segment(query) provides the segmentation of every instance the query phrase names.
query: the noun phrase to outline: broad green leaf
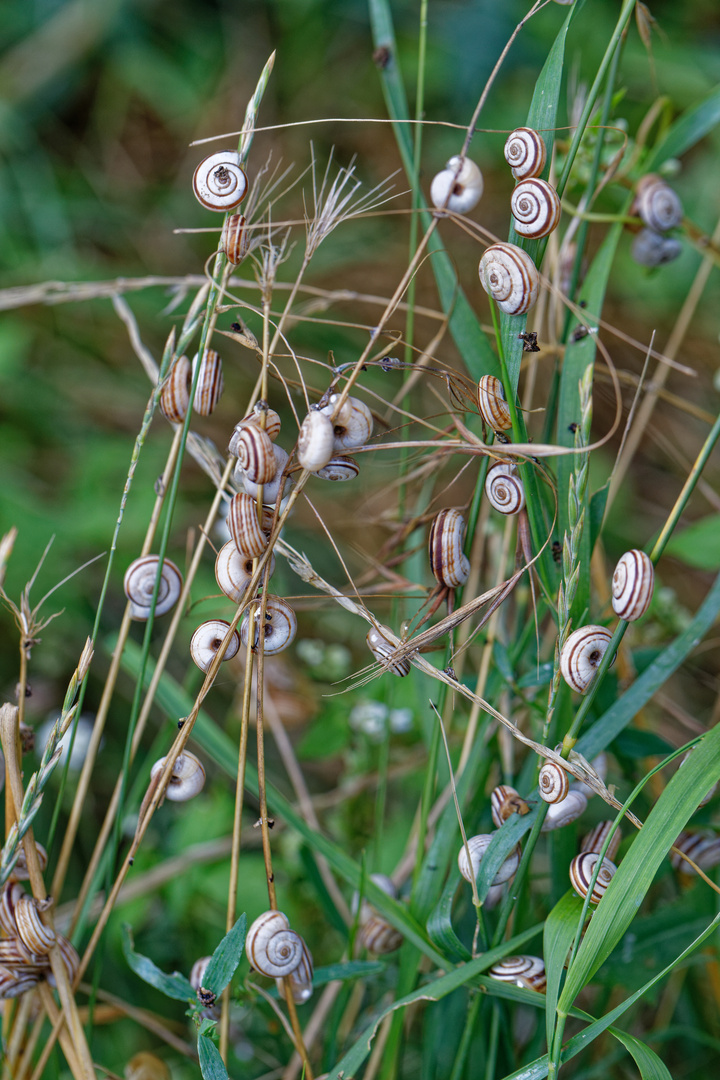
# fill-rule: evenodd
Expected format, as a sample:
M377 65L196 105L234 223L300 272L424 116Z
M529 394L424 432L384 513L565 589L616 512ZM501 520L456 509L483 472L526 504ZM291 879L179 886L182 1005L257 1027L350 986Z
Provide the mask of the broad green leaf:
M611 1027L612 1034L626 1047L633 1057L640 1071L642 1080L672 1080L671 1074L657 1054L633 1035Z
M577 934L580 915L582 908L582 900L573 890L569 890L555 906L546 919L544 934L543 949L547 983L546 992L546 1033L548 1046L552 1045L560 985L569 951Z
M244 912L232 928L221 941L215 950L206 969L203 980L203 986L212 991L216 996L220 995L232 978L242 956L246 934L247 918Z
M685 112L669 129L662 140L655 148L646 163L646 171L651 172L657 170L667 159L681 156L694 146L720 122L720 89L716 88L703 101Z
M132 933L130 925L124 924L122 928L122 946L125 957L132 970L144 981L157 989L170 998L183 1001L196 1000L196 993L188 979L176 972L169 975L165 973L154 964L150 959L134 951Z
M720 570L720 515L708 515L680 531L675 532L666 545L665 553L679 559L688 565L707 570Z
M465 961L471 959L471 954L456 934L452 925L452 909L458 883L458 875L452 872L438 903L428 919L427 924L428 934L436 946L454 962Z
M218 1050L213 1041L205 1035L199 1035L198 1040L198 1057L203 1080L229 1080L229 1075Z

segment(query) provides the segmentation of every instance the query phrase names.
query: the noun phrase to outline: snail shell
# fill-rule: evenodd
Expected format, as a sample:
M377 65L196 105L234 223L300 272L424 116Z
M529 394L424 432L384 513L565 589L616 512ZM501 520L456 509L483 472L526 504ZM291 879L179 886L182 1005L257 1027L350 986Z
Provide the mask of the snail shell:
M130 604L130 618L140 621L150 618L151 602L157 576L159 557L155 555L148 555L137 559L127 568L124 578L124 592ZM164 559L155 612L155 616L160 616L171 610L177 602L182 592L183 578L177 566L170 559Z
M29 880L29 873L26 852L21 845L17 860L10 875L8 880L13 881ZM42 871L46 870L48 859L46 849L39 842L34 842L37 852L40 869Z
M507 139L504 149L504 156L511 168L515 180L523 180L529 177L536 177L543 171L546 160L546 148L544 140L540 134L532 128L520 127L513 131Z
M246 558L254 558L260 556L266 549L268 542L266 533L258 519L256 501L252 496L246 493L238 493L231 499L229 512L226 519L226 523L238 552Z
M615 569L612 581L612 605L615 612L622 620L631 621L639 619L646 611L652 598L654 586L654 567L648 555L644 552L637 549L632 549L621 557Z
M314 473L326 467L333 457L335 438L334 427L327 414L317 409L312 409L305 418L301 426L298 439L298 460L302 468Z
M334 451L339 452L346 449L352 449L364 446L373 432L373 421L372 414L367 405L359 399L350 396L346 400L334 421ZM330 418L341 395L332 394L327 404L320 411Z
M447 163L445 169L435 175L431 185L430 195L433 205L439 209L444 208L452 212L462 214L467 213L474 208L482 196L484 185L481 171L471 159L454 156Z
M396 648L385 636L385 632L391 633L388 627L380 625L371 628L366 637L367 644L374 657L388 670L400 678L409 675L411 668L410 658L395 659L388 663L388 659Z
M486 375L481 377L478 383L477 396L479 412L485 423L496 432L509 430L512 426L511 415L505 397L501 380L491 375Z
M223 385L222 361L217 352L211 349L206 349L201 363L201 368L193 400L193 409L202 416L209 416L213 411L222 393ZM199 354L195 355L192 367L194 373L198 360Z
M268 596L266 601L265 622L263 629L264 654L273 654L284 650L293 642L297 631L297 621L294 611L288 603L276 596ZM259 644L259 633L257 622L261 612L261 601L255 601L250 605L241 625L240 632L243 645L247 647L250 634L250 626L252 625L252 643L250 647L253 652L257 651Z
M278 467L274 452L274 446L267 433L256 424L247 424L241 430L235 442L235 453L238 465L243 471L245 478L256 484L265 484L272 480Z
M539 795L547 803L557 803L565 799L569 791L569 781L567 771L553 761L547 761L539 771Z
M13 937L17 935L17 923L16 916L17 904L20 898L24 893L22 886L17 883L9 883L4 886L0 895L0 926L7 936Z
M228 454L237 457L237 441L243 429L249 425L256 426L264 430L267 436L274 442L281 428L280 416L273 410L266 406L266 403L256 403L253 412L241 420L233 430L228 447Z
M262 974L272 978L283 978L305 961L307 951L301 936L289 928L289 920L281 911L267 911L259 916L249 928L245 944L245 949L250 962L254 968Z
M344 482L355 478L359 473L359 467L356 461L351 457L341 457L337 456L330 459L326 466L318 470L316 474L319 478L335 482Z
M583 837L580 847L581 853L588 852L598 854L614 824L613 820L604 820L599 823ZM614 861L621 843L622 837L619 827L613 835L606 852L607 858Z
M679 835L673 845L690 858L700 869L705 870L712 868L720 863L720 838L711 832L705 831L694 831L684 830ZM670 852L671 866L682 873L689 875L693 873L692 869L676 852Z
M466 527L465 520L457 509L446 509L439 512L433 521L429 536L429 554L431 571L440 584L454 589L466 583L470 572L470 564L462 550Z
M488 471L485 482L485 492L492 506L501 513L508 515L518 513L525 507L525 498L523 485L514 466L501 462L492 466Z
M190 400L190 390L192 378L192 370L190 362L187 356L183 355L176 359L161 389L159 399L159 407L164 416L171 422L180 423L185 419Z
M488 974L491 978L525 988L544 993L546 988L546 976L544 963L541 958L529 955L517 955L506 958L489 969Z
M514 813L523 816L529 812L529 807L527 803L514 788L508 785L499 785L491 792L491 813L493 822L498 829Z
M239 154L232 150L223 150L210 155L201 161L196 168L193 178L193 190L196 197L206 208L215 211L224 212L238 205L246 195L248 188L247 177L241 165Z
M515 219L515 231L526 238L537 239L547 235L556 228L559 223L561 212L560 200L554 188L544 180L535 177L523 181L516 186L511 197L511 211Z
M362 947L375 954L380 955L396 951L401 945L403 941L403 935L384 918L376 910L371 904L363 900L360 910L358 922L359 926L358 941ZM370 878L382 891L393 898L397 897L397 890L393 882L388 876L381 874L371 874ZM356 892L353 898L353 910L357 909L358 896Z
M12 971L8 968L0 966L0 999L4 1000L20 996L33 988L40 981L40 974L26 972L22 973Z
M589 886L599 859L598 853L593 852L582 852L571 861L569 873L571 885L575 892L583 899L588 895ZM615 865L609 858L604 857L590 898L592 904L599 903L617 869Z
M244 555L239 552L234 541L232 539L220 549L216 558L215 567L215 575L218 585L224 594L236 604L242 600L252 575L253 557ZM269 573L271 577L275 568L275 556L271 553Z
M470 853L470 864L469 864L465 844L461 848L458 855L458 866L461 874L467 881L471 882L477 878L483 855L493 838L492 834L482 834L467 838L467 848ZM501 866L492 882L494 886L500 885L509 880L515 873L518 867L520 856L518 846L506 859Z
M516 245L504 243L489 246L480 260L479 269L480 282L485 291L496 301L500 309L511 315L518 315L526 312L536 303L539 287L539 275L534 263L530 256Z
M33 897L24 893L18 898L15 910L15 915L18 933L24 945L33 953L44 955L48 953L55 941L55 934L51 927L45 925L41 920L36 901Z
M62 935L56 934L56 943L70 983L74 982L80 967L80 959L76 949L68 939ZM51 971L47 976L47 980L51 986L56 987L56 981Z
M591 624L580 628L570 634L561 652L560 659L561 674L569 686L580 693L584 693L594 677L612 637L611 631L602 626Z
M193 798L201 792L204 786L206 777L204 767L198 757L189 751L185 750L176 758L165 793L166 797L172 801L184 802ZM152 766L151 773L152 778L161 773L167 759L163 757Z
M298 1004L304 1004L313 994L313 962L312 957L302 938L303 952L300 962L297 967L285 977L290 983L293 1000ZM286 994L285 978L277 978L276 983L279 994L285 1000Z
M190 651L192 659L200 669L207 672L230 627L229 623L223 620L210 620L203 623L195 630L190 643ZM233 635L225 652L223 659L228 660L235 656L239 648L239 638L237 631L233 631Z
M664 232L681 224L683 215L683 208L679 198L673 189L659 177L653 173L641 178L636 188L635 210L646 226L656 232Z
M545 833L565 826L572 823L583 813L587 806L587 800L581 792L571 789L563 800L549 804L545 819L541 828L541 832Z
M0 938L0 965L16 972L23 973L33 973L42 974L48 969L48 956L33 953L25 946L20 938L16 936ZM17 934L17 927L14 927L14 934Z
M272 448L275 459L275 470L273 474L273 479L262 486L263 494L263 503L272 504L285 493L285 488L290 482L288 477L282 475L288 460L288 453L274 443ZM247 476L239 466L235 471L234 476L241 479L247 493L255 499L258 495L260 485Z
M228 259L233 265L238 265L247 255L249 248L249 235L246 225L246 218L240 214L235 214L227 217L223 226L220 243L220 249L225 252Z
M631 255L635 262L643 266L654 267L670 262L679 257L682 252L682 243L675 237L666 236L651 229L644 228L634 237L631 247Z

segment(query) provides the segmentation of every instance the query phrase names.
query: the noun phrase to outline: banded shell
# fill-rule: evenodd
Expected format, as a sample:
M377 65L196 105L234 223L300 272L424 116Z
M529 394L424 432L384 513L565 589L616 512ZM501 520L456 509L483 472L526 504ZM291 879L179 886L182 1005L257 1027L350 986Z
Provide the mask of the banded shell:
M268 538L258 518L256 501L252 496L246 493L237 493L231 500L226 522L233 541L239 553L247 558L254 558L262 555L268 544Z
M145 621L150 617L151 603L156 581L160 557L156 555L148 555L139 558L132 562L125 572L123 585L125 594L130 604L129 613L132 620ZM179 569L170 559L164 559L162 567L162 571L155 609L155 616L160 616L167 613L175 606L182 592L183 578Z
M5 967L0 966L0 999L4 1000L17 997L32 989L40 981L40 974L26 972L22 973L13 971Z
M276 596L268 596L266 601L265 618L263 629L263 650L265 654L273 654L285 650L293 641L297 632L297 620L293 609L287 602ZM247 647L250 637L252 624L252 640L250 647L253 652L257 651L259 644L259 629L257 624L261 613L261 603L258 599L251 604L241 624L240 632L243 645Z
M366 637L366 642L375 659L382 663L385 668L397 676L402 677L409 675L411 668L410 660L406 657L387 662L389 658L395 650L395 645L384 635L391 632L388 628L380 625L371 628Z
M482 196L484 185L482 174L476 163L469 159L454 155L448 161L444 170L435 175L431 184L430 195L433 205L439 209L446 209L454 213L465 214L474 208Z
M31 896L24 894L18 898L15 913L17 932L23 943L30 952L46 956L55 941L55 934L52 928L43 923L39 913L36 900Z
M239 154L232 150L224 150L212 154L203 159L195 169L192 185L195 196L202 205L213 211L224 212L235 207L244 199L248 189L248 179L242 167Z
M349 396L343 404L334 421L334 449L337 453L347 449L359 448L364 445L372 435L373 427L373 420L371 412L367 405L359 399ZM330 418L340 398L340 394L332 394L327 404L320 411Z
M184 355L176 359L161 389L158 404L162 413L170 422L180 423L185 419L190 401L190 391L192 379L192 370L189 358Z
M259 485L248 477L238 465L233 476L240 479L244 486L246 493L256 499L261 486L263 503L274 504L278 498L284 496L286 487L290 484L289 478L283 475L288 459L287 452L273 443L273 454L275 458L275 469L272 480L263 485Z
M525 498L523 485L515 466L501 462L492 466L488 471L485 482L485 492L493 508L506 515L518 514L525 507Z
M359 928L358 939L361 946L376 955L380 955L396 951L401 945L404 939L402 934L385 919L367 900L363 900L360 909L358 921ZM372 874L369 879L390 897L397 898L397 890L393 882L388 876L381 874ZM357 910L358 894L353 897L353 910Z
M491 375L484 375L478 380L477 396L479 412L485 423L496 432L509 430L512 426L511 415L505 397L501 380Z
M498 829L514 813L523 816L529 812L529 805L511 785L499 785L491 792L491 813L493 822Z
M333 457L335 440L335 431L328 415L317 409L312 409L305 418L301 426L298 439L298 461L302 468L314 473L326 467Z
M291 929L288 918L281 911L267 911L254 920L248 931L245 946L246 953L252 966L262 974L272 978L283 978L305 961L306 948L301 936Z
M646 611L652 598L654 586L654 567L648 555L639 549L632 549L621 557L614 571L612 582L612 605L615 612L622 620L631 621L639 619Z
M614 825L614 820L604 820L599 823L583 837L580 847L581 852L588 852L599 853ZM606 853L607 858L614 861L620 846L622 838L621 831L618 827L614 832Z
M707 870L720 864L720 837L709 831L694 831L684 830L679 835L673 845L690 858L701 870ZM686 875L690 875L694 872L692 868L677 852L670 852L670 859L672 867Z
M280 432L281 424L279 415L264 403L257 402L252 413L242 419L234 428L228 446L228 454L237 457L237 441L243 429L249 425L261 428L273 443Z
M491 967L488 972L488 976L499 981L507 982L519 987L533 990L540 993L544 993L546 989L546 976L544 963L541 958L529 955L517 955L508 957Z
M656 174L648 174L639 181L636 188L635 210L645 225L656 232L663 232L680 225L683 217L683 210L681 202L674 190Z
M539 274L531 257L518 246L506 242L489 246L480 260L479 269L480 282L485 291L496 301L500 309L511 315L525 314L536 302L539 289Z
M48 969L49 959L47 955L36 954L30 951L18 936L0 938L0 965L18 973L35 973L42 974Z
M251 580L253 564L253 558L241 554L236 547L235 542L231 540L220 549L216 558L215 567L215 575L218 585L224 594L235 603L240 603ZM275 566L275 556L271 553L269 575L272 576Z
M56 943L70 983L73 983L78 973L80 966L80 958L75 948L69 940L62 935L56 934ZM51 971L47 977L48 981L51 986L56 986L56 981L54 976Z
M582 793L571 788L565 798L559 802L549 804L547 812L541 830L542 834L570 824L580 817L587 807L587 800Z
M192 659L201 670L208 671L218 651L230 628L230 624L224 620L208 620L200 625L195 631L190 641L190 651ZM223 657L225 662L235 656L239 648L239 637L236 630L233 633Z
M587 896L592 878L600 857L594 852L582 852L571 861L569 873L571 886L578 895L583 899ZM591 904L599 904L618 867L606 857L602 861L590 898Z
M193 409L199 414L205 416L211 415L223 391L223 385L222 360L214 349L206 349L200 364L200 372L193 400ZM192 366L193 376L199 360L199 354L195 355Z
M439 512L434 519L429 533L429 555L431 571L439 583L450 588L456 588L466 583L470 572L470 564L462 549L466 527L465 519L457 509L446 509Z
M682 252L682 244L676 237L664 235L648 228L643 228L633 239L631 247L631 255L634 261L643 266L652 267L663 265L679 257Z
M509 135L504 148L504 156L512 171L515 180L523 180L529 177L539 176L543 170L546 162L546 146L543 138L536 130L526 127L519 127Z
M566 770L553 761L547 761L540 770L538 780L540 797L547 803L557 803L565 799L569 791L569 779Z
M514 225L517 233L527 238L536 239L547 235L556 228L560 221L561 209L560 200L554 188L544 180L535 177L523 181L516 186L511 197L511 211L515 220Z
M589 624L571 633L561 651L560 658L561 673L568 686L583 694L592 681L612 638L612 632L603 626Z
M493 834L480 834L467 839L467 848L463 844L458 855L458 866L461 874L469 883L477 878L483 856L493 838ZM520 856L518 846L503 862L491 884L495 886L502 884L510 879L515 873L518 867ZM467 849L470 853L470 864L468 860Z
M7 883L0 894L0 926L7 936L13 937L17 935L17 925L16 914L18 901L24 894L24 890L20 884L16 883Z
M183 802L188 801L200 793L204 787L206 776L204 767L198 757L190 751L186 750L179 754L174 763L171 775L165 791L165 796L171 801ZM164 757L153 764L151 771L152 778L161 773L168 758Z
M256 484L266 484L272 480L278 467L274 451L275 447L267 433L256 424L247 424L241 430L235 443L235 454L239 468L243 469L244 477Z
M223 226L220 243L220 249L225 252L229 262L237 266L248 254L250 240L245 217L241 214L235 214L227 217Z
M344 482L353 479L358 476L360 469L355 460L351 457L342 457L338 456L330 459L326 466L318 470L316 474L319 478L334 482Z
M292 997L296 1004L302 1004L309 1000L313 992L313 959L303 940L303 953L299 964L284 978L277 978L276 983L279 994L284 1000L286 996L286 979L290 984Z

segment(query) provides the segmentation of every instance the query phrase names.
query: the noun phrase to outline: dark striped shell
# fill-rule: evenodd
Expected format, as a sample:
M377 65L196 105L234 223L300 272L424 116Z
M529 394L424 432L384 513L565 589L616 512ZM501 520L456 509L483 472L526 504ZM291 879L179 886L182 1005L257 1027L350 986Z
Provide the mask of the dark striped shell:
M575 892L583 899L588 895L589 887L596 867L599 861L599 856L594 852L582 852L572 860L570 867L570 882ZM614 863L605 856L602 861L591 895L590 902L595 905L600 902L617 869Z
M518 246L508 243L498 243L487 248L479 264L479 274L482 287L497 303L499 308L509 314L516 315L526 313L536 302L539 289L539 274L531 257Z
M695 831L683 830L676 839L673 846L677 848L690 858L700 869L706 870L720 864L720 837L708 831ZM687 874L693 873L692 867L675 852L671 852L670 859L673 868Z
M514 225L517 233L527 238L534 239L544 237L556 228L560 221L561 209L560 200L554 188L544 180L535 177L523 181L516 186L511 197L511 211L515 220Z
M528 127L521 127L514 130L507 139L504 149L504 156L511 168L513 176L517 180L538 176L543 171L546 161L546 148L544 140L538 132Z
M605 820L600 822L584 836L581 842L581 852L591 852L599 855L601 849L614 825L614 820ZM606 852L607 858L614 861L621 843L622 837L621 829L617 828L613 835Z
M159 399L159 407L164 416L171 422L180 423L185 419L190 401L190 392L192 377L192 369L188 357L183 355L176 359L161 389Z
M560 660L561 673L567 684L580 693L584 693L595 675L612 637L611 631L602 626L592 624L579 628L570 634L561 651Z
M477 396L479 412L485 423L496 432L509 430L512 426L511 415L504 394L503 386L501 380L491 375L484 375L478 380Z
M455 588L466 583L470 572L470 564L462 550L466 527L464 518L456 508L441 510L433 521L429 536L429 555L431 571L439 583L450 588Z
M233 541L240 554L246 557L253 558L260 556L265 550L268 544L267 536L258 519L256 500L250 495L243 492L233 496L226 522Z
M546 977L544 961L539 957L527 955L517 955L506 958L490 968L488 974L491 978L542 993L546 991Z
M201 368L193 400L193 409L200 415L209 416L213 411L222 393L223 387L222 361L217 352L211 349L206 349L200 366ZM198 362L198 354L197 353L193 361L193 373Z
M648 555L639 549L632 549L621 557L614 571L612 582L612 605L615 612L622 620L631 621L639 619L646 611L651 601L654 587L654 567Z
M237 438L235 445L235 452L239 466L243 471L247 479L257 484L265 484L273 480L277 467L277 463L274 451L274 446L268 434L255 424L247 424L242 429Z
M529 812L529 805L511 785L499 785L491 792L491 814L493 822L498 829L514 813L523 816Z
M569 781L567 771L553 761L547 761L540 770L538 779L540 796L545 802L553 804L561 801L566 798L569 790Z
M229 215L224 224L221 236L220 249L224 251L228 259L232 264L237 265L245 258L249 249L249 235L246 225L245 217L241 214Z

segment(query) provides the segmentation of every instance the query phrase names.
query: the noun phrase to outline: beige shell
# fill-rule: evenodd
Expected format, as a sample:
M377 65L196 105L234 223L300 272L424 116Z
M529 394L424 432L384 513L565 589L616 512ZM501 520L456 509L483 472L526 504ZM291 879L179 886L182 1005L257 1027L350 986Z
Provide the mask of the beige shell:
M302 1004L309 1000L313 992L313 962L311 954L302 938L301 939L303 947L302 957L299 964L284 978L276 978L276 984L279 994L284 1000L286 996L286 978L290 983L293 1000L298 1004Z
M273 654L285 650L293 641L297 632L297 619L291 606L278 596L268 596L266 601L263 637L263 650L265 654ZM259 630L257 623L261 613L261 603L258 599L250 605L241 625L240 632L243 645L247 647L251 632L250 627L252 623L252 642L250 646L253 652L257 651L259 644Z
M565 799L569 790L569 779L566 770L553 761L547 761L540 770L538 780L540 797L547 803L557 803Z
M280 495L281 499L287 493L286 489L290 484L289 478L283 475L288 459L288 453L277 445L273 444L273 452L275 459L275 469L272 480L265 484L261 485L254 481L238 466L235 471L235 477L241 480L247 493L255 499L258 495L262 485L262 499L265 504L274 504Z
M506 515L518 514L525 507L525 499L524 488L515 466L506 463L500 462L491 467L487 473L485 483L485 492L493 508Z
M30 951L18 936L0 938L0 965L13 971L43 974L49 966L48 955L36 954Z
M571 885L575 892L583 899L587 896L592 878L600 857L594 852L582 852L571 861L569 873ZM590 903L595 904L600 902L617 869L616 865L606 856L602 861L598 875L590 897Z
M223 391L223 384L222 361L217 352L211 349L206 349L200 366L201 368L193 400L193 409L199 414L205 416L211 415ZM193 360L193 376L200 356L196 354Z
M701 870L707 870L720 864L720 837L710 831L696 831L684 830L679 835L673 845L690 858ZM687 874L693 874L693 868L675 852L670 852L670 860L673 868Z
M499 829L509 817L516 812L519 816L523 816L529 812L529 805L511 785L499 785L492 790L491 797L491 814L493 822Z
M403 934L378 914L374 913L367 918L360 928L358 935L358 943L369 952L379 955L383 955L396 951L402 944L404 939Z
M514 226L517 233L527 238L534 239L546 236L558 226L561 214L561 205L560 200L554 188L544 180L535 177L524 180L515 187L511 197L511 211L515 220Z
M532 258L518 246L508 243L498 243L487 248L479 263L479 277L483 288L497 303L499 308L508 314L517 315L526 313L536 302L539 289L539 275Z
M67 973L68 979L71 983L74 982L80 967L80 958L75 948L69 940L62 935L56 934L56 944L60 953L64 967ZM47 977L49 984L54 987L57 984L54 976L51 971Z
M228 453L237 457L236 441L244 427L251 425L257 426L264 430L271 441L275 441L281 429L281 422L278 413L268 407L266 402L257 402L252 412L241 420L234 428L228 447Z
M201 670L208 671L230 627L229 623L223 620L208 620L200 625L195 631L190 641L190 651L192 659ZM223 657L225 662L235 656L239 648L239 635L234 630Z
M18 898L15 912L17 931L22 941L30 952L38 954L47 954L55 941L55 934L52 928L43 923L39 913L36 900L31 896L24 894Z
M176 359L161 389L159 399L159 407L164 416L171 422L180 423L185 419L190 401L190 391L192 379L192 370L189 358L184 355Z
M543 834L570 824L580 817L587 807L587 799L582 793L571 788L565 798L558 802L549 804L547 812L541 830Z
M145 621L150 617L152 597L158 572L159 559L158 555L147 555L137 559L127 568L124 578L124 592L130 604L130 617L135 620ZM164 559L154 616L164 615L174 607L181 595L183 584L183 577L177 566L170 559Z
M245 951L252 966L262 974L272 978L282 978L294 971L301 963L305 963L307 951L301 936L289 928L289 920L281 911L267 911L254 920L248 931L245 944Z
M409 676L411 665L409 658L398 659L388 663L388 659L396 648L386 636L384 632L391 633L389 628L380 625L371 628L366 637L366 642L375 659L382 663L383 667L399 677Z
M347 456L337 456L330 459L326 466L318 470L316 474L319 478L334 482L344 482L353 479L358 476L360 470L354 458Z
M636 188L635 210L646 226L656 232L664 232L681 224L683 216L682 203L673 189L656 174L648 174L640 179Z
M529 955L517 955L507 957L490 968L488 972L489 977L500 981L507 982L519 987L533 990L540 993L544 993L546 989L546 976L544 963L541 958Z
M236 266L242 262L249 250L249 234L246 224L246 218L241 214L235 214L227 217L223 226L220 243L220 249L225 252L229 262Z
M174 763L171 775L165 791L165 796L171 801L183 802L192 799L201 792L204 786L206 777L202 763L196 755L186 750L179 754ZM163 771L167 758L163 757L153 764L150 775L154 778Z
M235 603L240 603L244 596L252 575L253 557L240 554L233 540L231 540L220 549L216 558L215 567L215 575L218 585L224 594ZM272 576L275 568L275 556L271 553L269 575Z
M446 209L454 213L463 214L467 213L475 207L482 196L484 185L482 174L476 163L469 159L454 155L448 161L444 170L435 175L431 184L430 195L433 205L439 209Z
M365 403L356 398L349 396L344 403L334 421L334 451L339 452L364 446L372 434L373 428L373 420L371 411ZM332 394L327 404L320 411L331 418L340 397L340 394Z
M612 605L615 612L622 620L631 621L639 619L646 611L652 598L654 586L654 567L648 555L639 549L632 549L621 557L614 571L612 582Z
M248 179L242 167L239 154L232 150L224 150L212 154L203 159L196 167L192 184L194 193L199 202L209 210L224 212L235 207L244 199L248 189Z
M16 915L18 900L25 894L21 884L10 882L4 886L0 895L0 926L7 935L13 937L18 934Z
M583 837L580 847L581 852L588 852L599 853L614 825L614 820L604 820L599 823ZM621 843L622 837L621 831L618 827L614 833L606 851L607 858L614 861Z
M570 634L561 651L560 660L561 673L568 686L583 694L592 681L606 651L612 637L611 631L602 626L591 624L580 628Z
M546 148L544 140L538 132L528 127L521 127L516 129L509 135L504 148L504 156L511 168L515 180L523 180L529 177L536 177L543 171L546 161Z
M472 882L477 876L483 856L493 838L493 834L481 834L468 838L467 845L470 855L470 864L465 844L461 847L458 856L458 866L461 874L467 881ZM519 865L520 851L518 846L504 861L492 882L496 886L508 881L515 873Z
M466 528L465 520L457 509L452 508L440 511L433 520L429 535L429 555L431 571L439 583L450 588L456 588L466 583L470 572L470 564L462 549Z
M234 495L230 502L230 506L226 521L230 534L235 545L240 554L247 558L254 558L262 555L268 545L268 539L266 533L258 519L256 499L244 492Z
M334 428L327 414L318 409L312 409L305 418L301 426L298 439L298 461L302 468L314 473L326 467L333 458L335 438Z
M505 397L501 380L491 375L484 375L478 380L477 396L479 412L486 425L496 432L509 430L512 426L511 415Z
M235 442L235 454L238 466L243 470L244 477L256 484L267 484L273 479L278 465L274 452L275 448L268 434L255 424L248 424L243 426Z
M0 999L4 1000L20 996L33 988L39 982L40 974L27 972L21 973L13 971L5 967L0 966Z

